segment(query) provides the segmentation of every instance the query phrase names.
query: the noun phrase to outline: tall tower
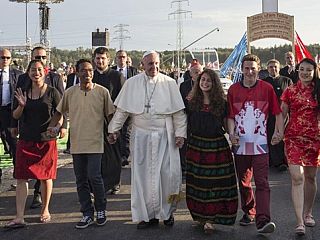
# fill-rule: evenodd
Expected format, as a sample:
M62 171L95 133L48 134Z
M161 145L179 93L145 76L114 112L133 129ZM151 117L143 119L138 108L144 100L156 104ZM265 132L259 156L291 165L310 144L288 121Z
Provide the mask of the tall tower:
M49 3L60 3L65 1L63 0L9 0L10 2L25 3L25 4L32 3L39 3L39 15L40 35L40 44L44 46L49 47L49 42L47 36L47 32L49 29L49 18L50 8L46 5ZM27 11L26 14L27 16ZM27 30L27 25L26 28Z
M124 48L124 41L129 39L132 38L128 35L129 33L130 32L126 29L124 29L130 25L124 24L119 24L113 27L117 29L116 31L115 29L115 33L117 36L112 39L118 41L119 41L119 50L123 50Z
M174 19L177 19L177 35L176 40L177 56L177 60L178 72L180 75L180 67L181 53L183 41L183 18L186 18L189 13L191 17L192 16L192 12L187 10L182 9L182 6L183 2L187 2L189 6L189 1L187 0L175 0L171 2L171 8L173 4L177 4L177 9L173 12L169 14L169 19L171 15L172 17L173 15Z

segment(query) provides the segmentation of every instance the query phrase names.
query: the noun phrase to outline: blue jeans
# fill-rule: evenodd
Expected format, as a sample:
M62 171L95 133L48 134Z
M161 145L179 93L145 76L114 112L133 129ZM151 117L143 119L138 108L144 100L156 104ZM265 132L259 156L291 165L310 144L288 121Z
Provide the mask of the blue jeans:
M95 206L96 211L104 211L106 208L106 204L105 191L101 173L101 163L102 153L96 154L72 154L73 159L74 171L76 178L77 189L79 201L81 206L81 211L83 214L83 216L89 216L93 218L94 214L94 209ZM91 188L94 195L94 206L92 204L90 193ZM90 189L89 183L90 182L91 187Z

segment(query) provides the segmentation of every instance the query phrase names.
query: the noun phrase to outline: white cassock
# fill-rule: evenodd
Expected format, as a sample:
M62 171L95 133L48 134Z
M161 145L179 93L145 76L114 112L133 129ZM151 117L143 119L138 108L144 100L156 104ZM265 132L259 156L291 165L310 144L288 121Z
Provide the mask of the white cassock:
M176 204L168 202L169 197L178 196L181 190L181 169L179 151L175 144L175 137L182 137L186 138L186 116L183 110L184 104L174 79L160 73L155 78L150 78L144 72L131 78L126 81L114 103L117 107L116 113L109 124L108 129L109 134L120 130L129 114L132 118L132 129L130 143L130 156L132 165L131 184L131 202L132 218L133 222L148 221L154 218L162 220L167 220L172 212L176 210Z

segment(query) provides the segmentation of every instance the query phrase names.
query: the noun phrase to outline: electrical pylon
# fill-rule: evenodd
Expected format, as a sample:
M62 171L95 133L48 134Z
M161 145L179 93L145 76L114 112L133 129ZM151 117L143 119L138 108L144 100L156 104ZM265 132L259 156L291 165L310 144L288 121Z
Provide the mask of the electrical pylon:
M115 33L117 36L112 39L118 41L119 41L119 50L124 50L124 41L129 39L132 38L128 35L129 33L130 32L126 29L124 29L130 25L124 24L119 24L113 27L117 29L116 31L115 29Z
M177 9L173 12L169 14L169 19L171 15L172 16L177 20L177 35L176 39L177 57L177 62L178 72L180 75L180 67L181 53L183 42L183 18L186 18L189 13L192 18L192 12L187 10L182 9L182 6L183 2L187 2L188 6L189 5L189 1L187 0L175 0L171 2L171 7L175 4L177 4Z

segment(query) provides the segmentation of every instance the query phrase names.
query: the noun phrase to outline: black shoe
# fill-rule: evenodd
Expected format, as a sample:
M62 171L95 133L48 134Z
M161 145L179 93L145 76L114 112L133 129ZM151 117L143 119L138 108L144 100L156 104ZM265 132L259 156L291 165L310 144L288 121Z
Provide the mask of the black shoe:
M124 167L128 165L129 165L129 161L126 159L124 160L122 160L121 165L123 167Z
M127 158L126 157L122 157L122 163L121 164L123 167L129 165L129 162Z
M171 227L174 225L174 219L173 215L170 215L169 219L163 221L164 225Z
M142 221L137 224L137 229L145 229L153 226L157 226L159 223L159 219L158 219L152 218L154 219L150 219L149 222Z
M149 224L154 226L159 224L159 219L154 218L149 220Z
M258 233L260 234L264 234L273 233L275 231L276 227L276 225L272 222L268 222L266 223L261 227L257 229Z
M113 194L115 195L120 193L120 185L117 185L113 187Z
M281 172L283 172L288 170L288 166L286 164L282 164L278 166L278 170Z
M70 154L70 149L66 149L62 152L65 154Z
M41 195L39 193L35 193L37 194L34 194L33 200L30 207L31 209L40 208L42 205Z
M116 195L120 193L120 186L118 186L120 185L116 186L106 191L106 195Z
M255 223L255 221L254 217L249 216L248 214L244 214L242 218L241 218L239 222L241 226L246 226L251 225Z
M78 229L84 229L93 224L94 222L92 217L88 216L83 216L81 220L77 223L75 227Z
M137 224L137 229L145 229L149 227L150 227L150 226L149 222L142 221Z
M97 211L97 213L96 222L98 226L102 226L106 224L107 220L107 218L105 212L106 211Z

